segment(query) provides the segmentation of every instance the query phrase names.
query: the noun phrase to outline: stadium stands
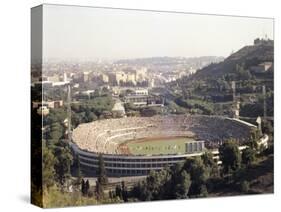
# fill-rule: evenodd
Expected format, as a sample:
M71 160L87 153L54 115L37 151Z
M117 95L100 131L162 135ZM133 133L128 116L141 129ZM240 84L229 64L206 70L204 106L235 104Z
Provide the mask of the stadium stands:
M225 140L231 138L235 139L242 144L249 138L251 128L255 126L249 125L234 119L216 116L195 116L173 115L168 115L166 116L140 117L133 117L114 119L107 119L79 125L73 132L73 141L82 149L98 153L109 154L125 154L118 148L121 143L130 140L145 138L178 136L194 136L199 140L204 140L206 143L206 147L212 149L216 148Z
M104 159L107 175L116 177L127 176L135 176L146 175L152 170L160 170L167 166L170 166L176 163L183 162L187 157L198 156L204 153L204 149L200 152L188 152L181 154L135 155L125 154L120 146L126 142L137 139L146 138L178 136L194 137L197 140L204 143L205 148L209 149L214 154L214 158L218 156L218 147L227 139L236 139L241 148L245 148L245 143L250 136L250 131L257 126L239 120L218 116L186 115L168 115L164 116L142 117L133 117L114 119L107 119L79 125L73 132L73 143L70 143L75 154L79 155L81 169L85 175L94 176L97 174L98 164L98 157L101 153Z

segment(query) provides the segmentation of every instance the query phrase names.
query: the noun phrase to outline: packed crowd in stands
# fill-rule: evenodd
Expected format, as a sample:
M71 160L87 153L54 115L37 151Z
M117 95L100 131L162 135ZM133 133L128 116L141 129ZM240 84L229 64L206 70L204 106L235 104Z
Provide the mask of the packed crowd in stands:
M165 116L141 117L128 117L116 119L105 119L79 125L73 132L73 141L82 149L97 153L114 154L122 154L119 148L119 145L127 141L143 138L167 137L176 136L194 137L199 140L204 140L207 148L212 149L216 148L225 140L231 138L236 139L241 145L250 137L250 131L253 126L243 123L237 120L216 116L206 116L174 115L167 115Z

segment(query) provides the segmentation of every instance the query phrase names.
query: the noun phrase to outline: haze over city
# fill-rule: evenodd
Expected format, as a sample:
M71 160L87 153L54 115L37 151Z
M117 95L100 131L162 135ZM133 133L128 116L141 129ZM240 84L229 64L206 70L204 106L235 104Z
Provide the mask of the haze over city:
M44 5L44 11L43 22L44 24L43 55L45 59L55 58L58 59L114 59L137 58L162 56L177 57L221 56L226 57L230 55L232 51L236 51L246 45L252 45L255 38L268 36L267 38L273 39L273 19L265 18L257 18L203 15L194 14L172 13L141 11L77 7L73 11L73 7L65 6Z

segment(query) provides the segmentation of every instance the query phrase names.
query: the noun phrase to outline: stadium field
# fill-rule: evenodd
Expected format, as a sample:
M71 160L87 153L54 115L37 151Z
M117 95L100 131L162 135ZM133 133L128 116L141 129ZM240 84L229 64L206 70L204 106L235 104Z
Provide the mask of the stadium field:
M166 137L164 138L145 138L126 142L126 146L127 148L129 153L133 155L146 155L177 154L184 154L185 152L185 143L189 141L193 141L194 139L193 138L185 137Z

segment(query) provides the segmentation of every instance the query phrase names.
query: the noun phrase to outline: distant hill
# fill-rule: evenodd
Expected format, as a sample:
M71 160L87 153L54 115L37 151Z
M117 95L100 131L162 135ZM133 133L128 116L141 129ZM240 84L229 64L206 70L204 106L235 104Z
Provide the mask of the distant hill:
M186 63L187 64L200 63L204 63L208 64L212 62L219 62L223 60L224 59L223 57L211 56L204 56L200 57L155 57L143 58L127 59L123 60L119 60L114 63L118 64L122 63L123 65L124 63L134 65L171 65L182 64Z
M211 64L197 71L190 79L193 80L201 80L213 78L213 79L221 77L225 74L230 73L235 73L236 65L243 65L245 69L247 69L252 66L254 66L266 61L273 62L274 58L274 45L272 39L264 42L254 45L244 47L239 50L228 57L223 61L219 63L215 64Z

